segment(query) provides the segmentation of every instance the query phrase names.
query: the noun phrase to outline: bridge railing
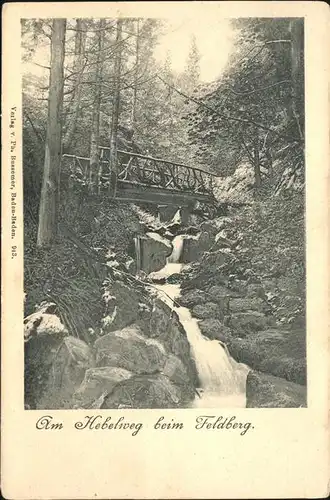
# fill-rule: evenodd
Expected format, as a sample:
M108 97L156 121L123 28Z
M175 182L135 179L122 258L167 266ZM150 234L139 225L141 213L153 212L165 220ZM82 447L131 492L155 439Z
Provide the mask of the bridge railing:
M214 179L214 175L200 169L190 167L186 165L150 156L132 152L117 150L117 169L116 176L117 180L126 183L149 186L158 187L165 189L204 194L212 193ZM74 155L65 154L62 161L65 162L65 169L69 175L77 181L85 185L97 184L99 188L109 186L113 179L113 172L110 171L110 148L106 147L100 147L98 171L92 172L90 166L90 158Z
M171 161L137 153L118 150L118 160L117 175L119 180L169 189L184 191L190 191L198 193L207 193L212 191L214 175L200 169L190 167L186 165ZM104 147L100 147L100 163L108 167L110 159L110 148Z

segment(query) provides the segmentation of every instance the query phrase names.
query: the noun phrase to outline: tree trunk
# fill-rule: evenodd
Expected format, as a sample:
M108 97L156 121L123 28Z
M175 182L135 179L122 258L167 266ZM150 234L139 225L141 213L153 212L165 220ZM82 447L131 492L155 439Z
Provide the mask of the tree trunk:
M290 27L291 39L291 63L292 71L291 69L292 81L292 111L293 117L296 121L300 138L303 139L304 135L304 122L303 118L304 114L304 23L303 19L296 19L291 21Z
M86 31L85 22L81 19L77 19L76 22L75 48L75 52L73 68L74 80L74 86L72 103L69 109L69 115L67 129L63 141L63 152L69 151L74 134L75 133L79 109L81 94L81 84L84 66L84 62L86 39Z
M134 129L136 121L136 117L137 95L138 75L139 69L139 65L140 39L139 35L140 29L140 21L141 20L137 19L136 23L136 55L135 62L134 83L133 94L132 111L131 120L133 129Z
M66 26L66 19L54 19L52 28L50 73L48 107L47 132L46 140L44 166L43 182L41 192L39 211L39 222L37 240L37 246L50 246L56 237L57 231L59 192L59 186L61 155L61 137L63 98L64 76L65 38Z
M256 134L256 135L254 143L254 150L253 154L254 160L254 165L255 183L255 187L258 188L261 186L261 177L260 164L259 143L259 137L257 133Z
M99 157L99 146L100 124L100 113L102 76L103 58L104 30L105 20L101 19L99 23L99 30L97 35L98 41L98 50L95 68L95 80L94 87L95 97L92 116L91 141L90 148L90 178L89 187L91 192L95 192L95 188L98 183Z
M117 160L118 138L118 129L120 106L121 69L122 40L122 26L123 22L122 18L117 20L116 43L116 50L114 70L114 91L113 104L111 128L110 147L110 170L112 178L110 188L112 191L113 196L115 196L117 179Z

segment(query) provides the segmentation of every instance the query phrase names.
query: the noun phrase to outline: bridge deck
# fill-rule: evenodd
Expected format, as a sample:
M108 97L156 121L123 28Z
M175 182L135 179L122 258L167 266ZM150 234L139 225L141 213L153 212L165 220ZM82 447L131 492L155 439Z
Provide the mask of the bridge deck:
M214 199L213 192L214 175L199 169L192 168L185 165L161 159L126 151L118 151L118 163L116 172L110 171L109 167L110 159L110 148L100 147L99 163L97 172L91 171L89 158L65 154L62 160L62 168L74 181L89 187L92 191L96 190L99 194L105 193L119 200L131 202L146 202L158 204L189 205L195 201L210 202Z

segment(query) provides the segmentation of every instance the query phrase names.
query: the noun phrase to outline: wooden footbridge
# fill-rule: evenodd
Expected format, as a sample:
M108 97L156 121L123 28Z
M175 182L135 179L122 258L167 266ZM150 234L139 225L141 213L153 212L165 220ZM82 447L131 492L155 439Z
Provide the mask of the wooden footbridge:
M114 172L110 170L110 148L100 146L98 172L92 172L89 158L66 154L62 158L62 172L72 180L88 188L91 192L108 195L115 199L128 202L144 202L162 205L191 206L197 201L208 203L214 201L213 188L215 176L205 171L175 162L127 151L117 150L117 167Z

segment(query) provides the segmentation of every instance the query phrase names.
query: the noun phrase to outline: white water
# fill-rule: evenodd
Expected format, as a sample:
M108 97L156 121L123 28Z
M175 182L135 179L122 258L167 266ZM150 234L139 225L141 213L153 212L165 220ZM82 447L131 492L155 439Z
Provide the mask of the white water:
M180 286L175 284L155 285L159 291L164 292L160 294L161 299L175 310L178 315L180 321L186 332L199 377L201 386L192 407L214 408L227 407L246 407L246 380L249 369L246 365L236 362L230 355L225 345L217 340L211 340L203 336L199 327L198 320L192 317L189 309L179 306L174 306L172 300L180 295ZM183 265L178 263L181 255L183 244L183 239L181 235L173 240L173 252L166 265L157 275L165 277L181 271Z
M168 263L179 263L180 258L182 254L184 241L184 235L177 235L179 236L175 236L172 242L173 249L172 254L168 257L167 262ZM180 271L175 271L178 272Z
M136 264L137 268L136 270L138 273L141 269L141 241L139 237L138 236L134 238L135 251L136 257Z

